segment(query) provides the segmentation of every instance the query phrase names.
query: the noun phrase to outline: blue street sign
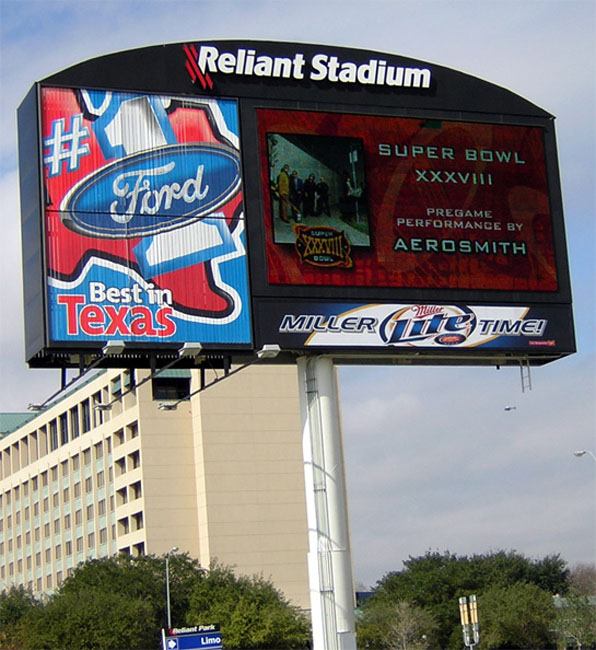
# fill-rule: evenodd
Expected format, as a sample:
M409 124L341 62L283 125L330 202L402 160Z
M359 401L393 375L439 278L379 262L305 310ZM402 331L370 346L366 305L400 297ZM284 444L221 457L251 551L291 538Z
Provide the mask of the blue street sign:
M200 650L204 649L215 650L223 648L221 631L195 634L187 634L180 636L171 636L165 637L165 645L164 650Z

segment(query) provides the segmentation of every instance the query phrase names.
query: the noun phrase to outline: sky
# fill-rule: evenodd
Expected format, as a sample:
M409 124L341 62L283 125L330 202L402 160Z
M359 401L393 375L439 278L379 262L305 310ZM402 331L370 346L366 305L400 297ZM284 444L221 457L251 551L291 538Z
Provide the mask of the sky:
M442 0L340 0L288 2L284 0L64 0L0 0L0 194L2 201L0 312L0 411L24 411L29 402L41 402L59 387L59 370L28 370L24 358L23 314L17 158L16 109L33 83L80 61L125 49L168 43L220 39L273 40L325 44L392 53L452 68L497 84L525 97L555 116L573 294L578 353L531 371L531 389L523 391L518 368L469 367L340 367L339 376L354 576L359 588L371 587L388 572L402 570L404 560L434 551L468 555L502 550L515 551L535 560L557 553L571 566L594 561L596 554L596 462L588 453L579 459L572 452L583 448L596 453L595 252L596 89L595 4L592 0L460 1Z

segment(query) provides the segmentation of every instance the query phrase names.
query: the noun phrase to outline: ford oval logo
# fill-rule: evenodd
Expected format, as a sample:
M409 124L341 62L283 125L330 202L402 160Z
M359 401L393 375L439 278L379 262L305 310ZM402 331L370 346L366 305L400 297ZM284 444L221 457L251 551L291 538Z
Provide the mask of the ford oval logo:
M109 164L83 179L68 192L60 205L61 217L65 226L81 234L105 238L131 238L154 234L186 225L212 213L226 203L239 189L241 182L240 163L237 151L219 144L193 144L169 145L159 149L137 153Z

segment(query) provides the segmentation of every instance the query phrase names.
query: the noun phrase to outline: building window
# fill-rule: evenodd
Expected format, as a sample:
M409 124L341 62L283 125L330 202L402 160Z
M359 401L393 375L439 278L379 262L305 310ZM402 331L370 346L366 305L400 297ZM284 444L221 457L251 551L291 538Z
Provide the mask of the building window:
M91 504L87 506L86 511L86 517L87 521L89 521L93 519L93 504Z
M82 509L81 511L80 509L75 512L75 526L76 524L78 526L82 524Z
M132 515L133 525L133 529L135 530L139 530L143 528L143 513L139 512Z
M132 499L135 500L141 498L142 494L142 488L141 481L139 481L134 483L130 486L132 494Z
M76 540L76 548L77 552L81 552L84 550L83 543L83 537L78 537Z
M97 487L99 488L103 487L105 483L104 473L105 472L101 471L97 473Z
M93 486L92 477L89 477L85 479L85 490L87 494L91 493L93 488Z
M80 433L78 411L78 407L76 406L70 410L71 440L72 439L79 437Z
M63 445L67 444L69 439L68 432L68 418L67 413L62 413L60 416L60 444Z
M106 504L105 499L103 499L98 502L97 507L98 505L98 516L104 516L106 512Z
M58 431L57 424L56 420L52 420L49 424L50 434L50 450L53 451L58 448Z
M71 516L70 514L66 514L64 517L64 528L65 530L69 530L71 526Z
M90 402L88 398L83 401L81 405L82 409L82 421L83 433L90 431L91 427L91 415Z
M136 451L130 454L129 455L129 461L131 469L135 469L140 467L140 452Z
M87 540L89 549L90 548L93 548L95 545L95 536L94 532L90 532L88 535L88 540Z

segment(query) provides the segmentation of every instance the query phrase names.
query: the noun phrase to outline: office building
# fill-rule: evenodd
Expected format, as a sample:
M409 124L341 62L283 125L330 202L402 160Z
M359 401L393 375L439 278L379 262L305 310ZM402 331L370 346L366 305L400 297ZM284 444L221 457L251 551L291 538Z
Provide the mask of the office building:
M148 370L104 370L83 381L35 414L3 414L0 444L0 590L19 584L31 588L35 594L51 593L81 561L121 553L162 555L177 546L208 567L212 560L232 566L238 574L259 574L271 580L295 605L308 608L307 533L299 403L296 367L254 365L186 399L201 384L197 370L168 370L150 379Z

